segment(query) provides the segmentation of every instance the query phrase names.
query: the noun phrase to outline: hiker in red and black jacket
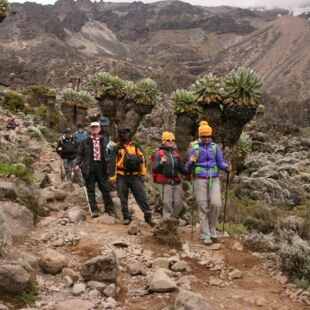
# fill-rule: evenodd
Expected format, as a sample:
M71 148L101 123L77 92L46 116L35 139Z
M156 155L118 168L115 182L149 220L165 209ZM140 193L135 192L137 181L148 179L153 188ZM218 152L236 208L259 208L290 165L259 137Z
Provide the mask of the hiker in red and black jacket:
M182 207L182 194L180 174L184 175L188 174L187 170L181 160L179 154L175 148L175 137L173 133L169 132L163 132L162 139L162 144L153 154L153 179L155 183L162 184L161 194L161 198L163 205L163 217L170 217L177 218Z

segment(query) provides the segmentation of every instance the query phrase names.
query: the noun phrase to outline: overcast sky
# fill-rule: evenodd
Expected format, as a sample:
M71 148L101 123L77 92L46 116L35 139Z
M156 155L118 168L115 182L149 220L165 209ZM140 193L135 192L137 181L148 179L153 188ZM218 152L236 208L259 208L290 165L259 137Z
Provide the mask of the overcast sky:
M292 8L302 6L310 6L310 0L184 0L182 1L197 5L212 6L227 5L241 7L253 7L262 6L266 8L280 7L281 8ZM35 2L45 4L50 4L55 3L55 0L27 0L30 2ZM103 2L134 2L134 0L123 0L105 1ZM159 0L141 0L145 3L157 2ZM11 2L25 2L27 1L21 0L8 0Z

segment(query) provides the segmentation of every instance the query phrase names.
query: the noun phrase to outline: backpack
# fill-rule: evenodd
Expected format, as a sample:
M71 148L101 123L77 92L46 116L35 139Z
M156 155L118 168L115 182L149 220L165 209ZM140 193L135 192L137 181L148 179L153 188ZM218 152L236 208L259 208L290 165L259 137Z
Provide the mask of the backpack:
M199 159L199 143L195 141L196 142L192 143L192 146L194 149L197 160ZM216 143L212 142L211 141L211 146L216 160ZM198 170L204 169L204 168L197 166L195 168L195 173L196 175L200 173L200 171ZM210 167L210 174L212 170L214 167L215 171L218 171L218 167L217 165L213 167Z
M160 184L164 183L164 175L159 173L153 173L154 163L155 156L158 152L160 156L160 159L165 153L164 149L161 149L159 148L155 150L150 156L151 161L152 165L152 174L153 182L156 183ZM173 153L179 161L180 157L178 152L174 150Z
M123 171L128 173L130 174L136 172L140 172L140 168L142 163L143 163L143 160L141 155L138 155L138 148L139 148L135 143L134 145L136 152L136 154L135 155L129 154L125 146L119 144L118 146L118 150L123 148L125 152L124 158L123 161Z

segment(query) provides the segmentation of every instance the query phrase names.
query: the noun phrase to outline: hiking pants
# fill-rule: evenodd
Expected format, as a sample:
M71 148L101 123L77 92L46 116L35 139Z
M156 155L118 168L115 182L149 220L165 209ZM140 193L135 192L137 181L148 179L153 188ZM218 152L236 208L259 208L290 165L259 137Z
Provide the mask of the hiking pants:
M63 159L63 163L65 171L67 183L68 182L72 183L72 172L73 172L80 186L82 187L84 186L84 182L83 177L80 171L78 172L74 169L76 164L76 159Z
M181 210L182 206L182 193L181 184L173 184L175 185L167 184L161 184L160 187L160 193L161 199L163 206L163 217L166 218L170 217L177 218Z
M102 194L105 207L105 212L113 212L113 203L110 195L106 195L109 194L109 184L107 175L102 171L102 167L101 163L94 161L93 168L91 172L90 170L89 177L85 179L85 185L87 190L90 207L92 211L98 211L98 209L95 194L95 186L97 182L99 189L100 190Z
M209 179L202 179L196 178L194 184L194 191L196 202L198 206L201 232L201 238L202 240L211 238L211 231L215 231L220 209L222 204L221 199L220 184L219 177L212 178L212 188L209 187Z
M138 205L144 214L144 218L146 222L151 221L152 217L151 209L150 208L148 202L144 184L140 176L138 175L126 175L126 176L118 174L117 177L117 189L121 204L122 212L124 220L131 220L131 215L129 211L128 205L128 201L129 189L131 190L134 197Z

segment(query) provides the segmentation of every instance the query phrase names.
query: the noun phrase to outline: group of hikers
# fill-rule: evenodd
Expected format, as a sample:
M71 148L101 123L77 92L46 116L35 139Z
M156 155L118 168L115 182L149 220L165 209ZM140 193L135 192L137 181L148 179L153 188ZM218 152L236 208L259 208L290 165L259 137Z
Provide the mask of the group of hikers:
M109 133L110 125L109 118L101 117L98 122L92 122L86 131L82 125L78 125L78 130L74 133L72 129L67 128L57 146L56 150L63 160L67 180L72 182L72 174L74 173L80 186L85 186L85 191L92 217L99 217L99 211L96 201L95 189L97 184L102 194L106 213L113 216L114 210L113 202L110 193L115 188L120 199L123 218L123 224L128 225L132 220L128 205L129 189L131 191L138 205L144 214L144 219L151 227L155 226L152 216L152 212L148 201L144 183L147 169L145 155L140 145L133 141L129 126L119 124L117 132L117 144L112 141ZM160 193L163 206L163 217L170 217L177 218L182 207L182 200L181 175L190 175L194 177L193 188L194 196L198 207L202 240L205 245L210 245L217 238L216 231L216 226L221 206L221 196L219 176L219 170L231 172L232 166L225 162L220 149L218 145L212 141L212 129L206 121L201 121L198 131L199 139L191 143L186 160L181 158L175 146L175 135L171 132L165 131L162 135L162 143L151 156L153 181L163 187Z

